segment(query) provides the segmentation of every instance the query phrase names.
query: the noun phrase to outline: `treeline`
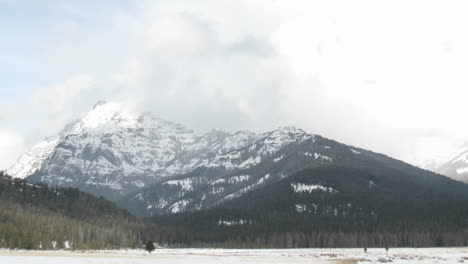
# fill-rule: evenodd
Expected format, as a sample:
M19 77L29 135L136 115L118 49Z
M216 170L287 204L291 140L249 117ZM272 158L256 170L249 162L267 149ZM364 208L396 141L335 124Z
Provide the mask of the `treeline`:
M394 234L376 233L342 233L320 232L314 233L292 232L285 232L281 233L276 233L260 235L241 235L231 234L230 238L221 241L197 239L192 241L180 242L174 245L207 248L335 248L378 247L382 248L391 247L458 247L467 247L468 234L462 237L457 233L401 233Z
M5 248L46 249L61 249L65 248L82 249L96 249L109 248L132 247L138 247L141 243L139 238L132 229L124 229L125 225L115 224L107 227L73 219L51 211L27 205L21 205L7 201L2 201L0 205L0 247Z
M246 248L317 248L350 247L441 247L445 246L456 247L468 246L468 228L449 222L428 219L424 221L420 220L407 220L392 218L375 225L375 220L363 219L357 223L350 219L341 218L341 222L337 224L328 217L312 216L307 217L291 214L275 215L271 214L259 215L245 214L235 219L251 219L251 223L232 225L231 226L219 224L219 220L212 222L206 212L202 212L194 214L183 214L171 216L160 216L154 220L159 224L167 227L171 226L177 229L179 234L173 233L171 239L172 243L184 246L199 247ZM226 211L219 211L217 219L225 219ZM323 218L319 222L317 218Z
M185 237L179 237L179 243L192 246L250 248L343 247L426 247L449 246L468 246L468 196L454 195L432 188L396 178L393 171L382 171L381 178L360 170L339 167L325 167L300 172L285 179L248 193L236 199L214 208L200 212L158 216L152 220L162 226L185 228L186 233ZM325 186L338 191L332 193L327 191L295 192L291 186L294 182L312 186Z
M0 172L0 247L7 248L46 249L59 249L66 248L79 249L130 248L139 247L148 240L153 240L156 236L158 229L156 225L141 221L124 210L120 209L114 204L104 199L93 196L72 188L51 188L44 184L31 184L23 180L12 178Z

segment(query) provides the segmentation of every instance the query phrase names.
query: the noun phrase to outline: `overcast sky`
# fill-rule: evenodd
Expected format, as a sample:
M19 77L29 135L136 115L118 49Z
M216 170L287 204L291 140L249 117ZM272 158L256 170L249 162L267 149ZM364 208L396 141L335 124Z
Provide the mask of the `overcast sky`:
M26 149L46 136L54 134L68 122L84 114L99 100L129 101L142 110L150 110L162 118L181 123L198 131L205 131L214 127L232 131L247 129L265 131L284 125L291 125L346 143L366 148L421 165L450 158L468 138L467 106L468 92L468 7L465 1L334 1L200 0L134 1L0 0L0 144L0 168L6 168Z

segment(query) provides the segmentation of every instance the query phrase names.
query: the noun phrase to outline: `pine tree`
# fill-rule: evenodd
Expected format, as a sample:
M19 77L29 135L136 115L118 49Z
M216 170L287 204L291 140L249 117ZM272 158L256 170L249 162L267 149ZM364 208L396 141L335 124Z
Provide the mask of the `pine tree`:
M151 241L147 241L146 246L145 244L145 249L150 253L155 250L155 247L153 242Z

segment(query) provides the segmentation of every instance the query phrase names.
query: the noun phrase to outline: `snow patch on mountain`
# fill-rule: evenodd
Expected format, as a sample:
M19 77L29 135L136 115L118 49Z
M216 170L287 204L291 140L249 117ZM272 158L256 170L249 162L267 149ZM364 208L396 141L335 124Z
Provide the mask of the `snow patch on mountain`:
M291 183L291 187L295 193L301 193L306 192L311 193L315 191L321 191L333 193L339 192L338 191L330 187L326 187L322 185L311 184L297 183Z
M313 156L315 159L322 159L320 160L328 162L332 163L333 161L333 159L327 156L320 153L314 153ZM309 156L312 156L312 154L308 153L306 153L306 155L309 154Z
M299 213L303 213L307 212L308 213L312 213L316 214L317 212L317 208L318 208L317 204L313 203L309 205L307 204L296 204L294 205L295 211Z
M171 206L169 209L170 212L174 214L175 213L183 212L188 204L192 201L191 200L185 199L180 201L179 201Z
M212 183L212 185L223 184L227 181L224 179L219 179L215 181Z
M368 188L371 189L375 188L377 185L373 180L369 180L368 183Z
M123 109L127 109L126 105L122 103L118 102L111 102L107 103L103 102L99 102L99 103L95 105L94 109L85 115L83 119L76 124L71 130L71 134L78 134L84 131L92 130L98 128L103 128L108 129L110 125L114 125L118 127L132 127L136 125L137 121L137 117L133 113Z
M355 149L351 148L350 150L355 154L357 155L362 153L361 152Z
M219 227L220 226L224 225L225 226L230 226L239 225L252 224L253 222L254 221L245 219L231 220L221 220L221 218L218 222Z
M231 184L236 184L242 182L247 181L251 178L250 177L249 175L241 175L237 176L234 176L230 178L229 177L228 183Z
M59 142L59 138L53 138L51 139L46 139L43 141L32 147L30 151L20 156L18 160L12 167L7 170L7 174L13 176L13 177L22 179L32 174L42 167L43 163L50 155Z
M182 187L180 188L185 191L189 191L193 190L192 183L191 179L184 179L182 180L173 180L165 182L162 184L176 186Z
M267 181L269 178L270 180L271 175L270 174L266 174L265 176L261 178L257 181L256 185L260 185Z
M273 160L276 164L277 163L283 159L284 157L284 155L280 155L282 156L277 157Z
M213 186L210 192L210 194L216 195L217 194L223 193L225 190L225 188L223 187Z

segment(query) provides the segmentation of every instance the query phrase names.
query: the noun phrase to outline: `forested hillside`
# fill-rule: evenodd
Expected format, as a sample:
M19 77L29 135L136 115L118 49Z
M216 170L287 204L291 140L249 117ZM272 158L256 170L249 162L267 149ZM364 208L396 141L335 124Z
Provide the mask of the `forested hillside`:
M432 184L423 185L415 183L411 177L406 178L397 170L382 168L377 172L337 166L325 166L301 171L280 181L256 188L240 197L206 210L153 217L152 224L138 219L109 201L71 188L53 188L43 184L33 184L0 174L0 247L11 248L42 249L62 248L85 249L140 247L148 240L170 246L193 247L230 247L235 248L260 247L279 248L302 247L406 247L468 246L468 195L463 195L458 192L452 193Z
M195 213L159 216L152 219L157 223L170 226L184 226L191 229L192 241L181 241L201 246L242 247L369 247L374 246L409 247L456 246L468 246L468 200L467 195L452 194L434 186L415 184L409 176L405 181L404 175L394 170L382 168L378 175L363 170L329 166L301 171L283 180L252 191L239 198L211 209Z
M0 171L0 248L48 249L59 248L87 249L131 247L140 247L144 239L154 239L157 228L136 218L123 209L119 209L116 205L104 199L93 196L71 188L50 188L44 184L31 184L23 180L13 179Z

